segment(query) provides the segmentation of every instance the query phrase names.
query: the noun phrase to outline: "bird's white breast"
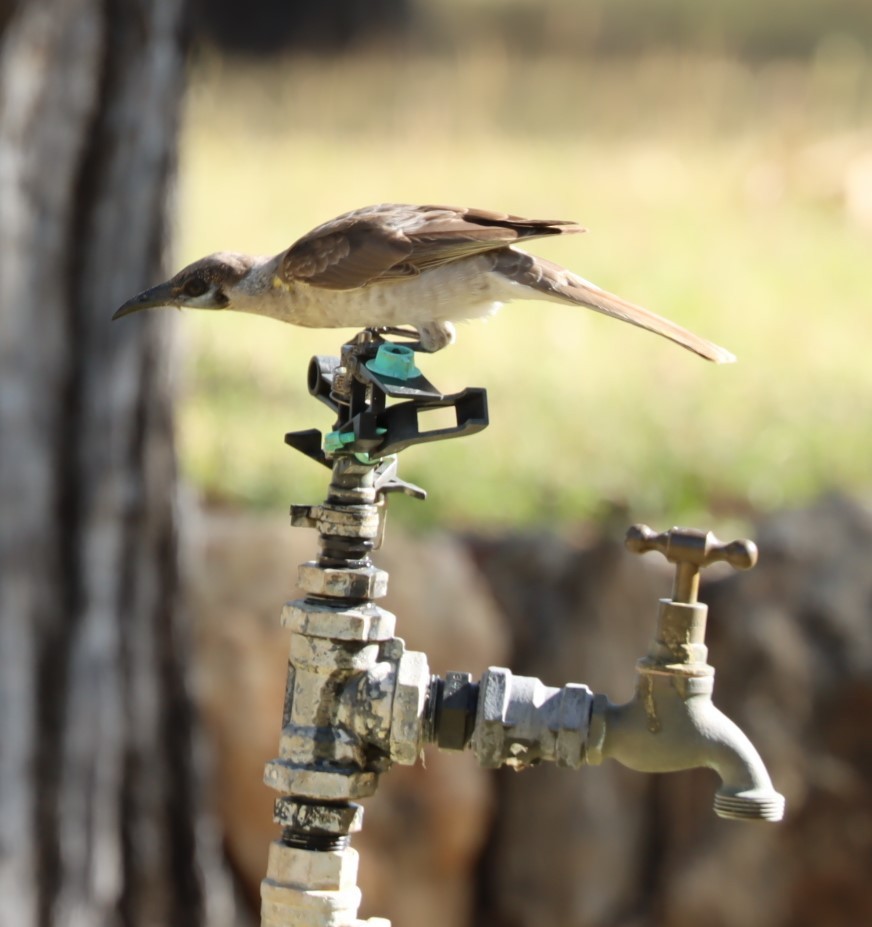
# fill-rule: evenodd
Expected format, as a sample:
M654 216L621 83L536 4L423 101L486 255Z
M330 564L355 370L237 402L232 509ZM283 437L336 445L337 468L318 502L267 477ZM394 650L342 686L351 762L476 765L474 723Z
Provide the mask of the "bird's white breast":
M496 311L512 295L500 278L490 272L489 262L473 258L431 269L412 277L386 282L379 281L363 287L347 290L335 290L310 286L301 282L286 284L276 278L270 283L269 312L252 307L249 311L259 311L298 325L309 327L323 327L419 325L436 321L458 321L486 316Z

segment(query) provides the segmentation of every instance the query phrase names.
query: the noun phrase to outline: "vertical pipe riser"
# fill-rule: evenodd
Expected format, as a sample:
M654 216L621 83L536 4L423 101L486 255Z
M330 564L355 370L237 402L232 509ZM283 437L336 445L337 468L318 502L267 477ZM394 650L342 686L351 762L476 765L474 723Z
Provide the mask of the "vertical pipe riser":
M306 598L289 603L282 612L282 624L291 630L287 686L278 758L266 764L265 783L283 794L276 802L276 821L285 828L284 837L271 845L266 877L262 883L261 927L391 927L385 919L358 920L357 852L348 845L348 835L361 826L362 809L350 801L373 794L380 774L390 763L383 758L374 769L364 741L339 722L343 694L355 679L372 672L380 658L383 642L393 639L395 618L372 602L387 592L387 574L373 566L368 558L379 532L379 510L375 503L372 469L340 457L337 461L326 504L315 507L294 507L293 523L319 529L319 558L300 567L298 583Z

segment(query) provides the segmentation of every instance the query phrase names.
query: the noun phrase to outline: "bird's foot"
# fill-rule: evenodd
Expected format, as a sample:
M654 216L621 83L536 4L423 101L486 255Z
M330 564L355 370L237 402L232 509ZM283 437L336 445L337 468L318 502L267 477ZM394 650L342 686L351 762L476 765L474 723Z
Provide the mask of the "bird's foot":
M418 333L415 329L396 326L382 326L366 329L371 332L378 338L382 340L387 340L387 337L396 337L409 340L404 344L413 350L426 350L422 345L421 340Z
M370 328L369 330L380 336L389 335L403 337L413 339L417 338L418 333L414 328L410 328L398 326L379 326Z
M413 350L428 353L434 353L454 343L456 336L455 326L449 321L437 321L423 324L416 329L412 328L388 326L373 327L366 329L378 338L384 339L386 335L408 339L412 339L404 343Z
M433 321L419 326L420 344L423 351L430 353L434 353L454 343L456 339L456 330L454 324L448 321Z

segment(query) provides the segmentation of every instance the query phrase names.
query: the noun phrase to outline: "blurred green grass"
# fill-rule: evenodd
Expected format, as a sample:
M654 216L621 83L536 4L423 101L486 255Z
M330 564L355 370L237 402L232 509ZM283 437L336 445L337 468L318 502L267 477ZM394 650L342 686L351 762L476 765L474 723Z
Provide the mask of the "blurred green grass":
M854 42L828 39L810 61L758 65L674 55L590 61L562 57L519 59L497 47L440 58L368 57L296 60L267 69L202 60L186 106L180 175L177 264L219 249L274 254L316 224L355 206L382 201L465 203L531 215L577 219L593 230L586 236L534 244L540 253L723 344L739 355L739 364L716 368L656 337L586 312L538 303L508 305L493 321L462 326L456 346L423 362L428 377L445 390L481 385L488 388L492 425L477 437L404 451L400 474L431 491L430 502L395 504L404 521L452 526L567 523L596 516L615 503L654 523L729 518L799 502L830 488L862 490L870 485L872 371L865 355L869 327L872 224L872 63ZM308 331L231 313L187 313L179 323L187 361L178 435L184 472L208 498L283 509L289 501L316 501L324 494L324 471L282 445L285 430L330 426L329 412L305 392L306 365L312 353L334 354L350 331Z

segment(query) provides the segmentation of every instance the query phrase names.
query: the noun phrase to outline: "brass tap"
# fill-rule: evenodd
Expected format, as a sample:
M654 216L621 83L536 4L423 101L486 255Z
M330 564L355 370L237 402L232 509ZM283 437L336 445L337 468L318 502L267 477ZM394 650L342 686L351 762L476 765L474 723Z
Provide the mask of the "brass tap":
M700 569L721 560L739 569L750 569L758 559L756 545L744 540L722 543L710 532L676 528L658 534L642 524L629 529L625 546L636 554L657 550L676 566L672 597L660 600L656 632L647 655L637 662L637 687L633 700L617 706L600 694L594 698L587 757L594 764L608 756L637 771L666 772L703 766L714 769L723 780L714 802L715 813L725 818L777 821L783 816L784 799L774 788L761 758L745 734L712 703L714 668L708 664L705 637L707 606L697 601Z

